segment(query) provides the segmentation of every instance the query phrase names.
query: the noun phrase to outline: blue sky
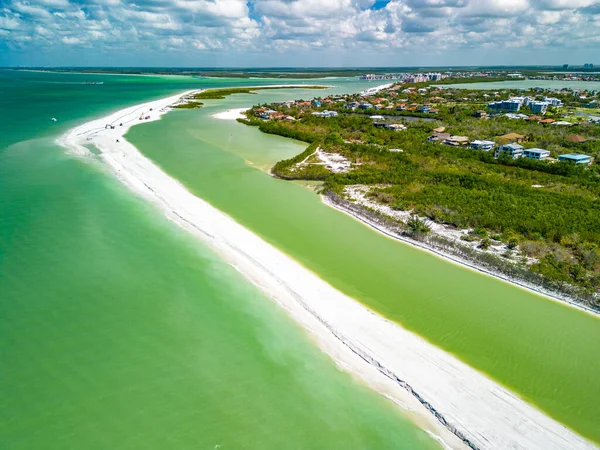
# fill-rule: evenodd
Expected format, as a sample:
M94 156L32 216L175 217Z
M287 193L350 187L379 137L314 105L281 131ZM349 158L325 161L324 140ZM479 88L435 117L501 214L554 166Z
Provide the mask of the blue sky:
M432 66L548 64L582 64L588 62L600 64L600 0L85 0L0 0L0 66L185 66L189 67L316 66Z

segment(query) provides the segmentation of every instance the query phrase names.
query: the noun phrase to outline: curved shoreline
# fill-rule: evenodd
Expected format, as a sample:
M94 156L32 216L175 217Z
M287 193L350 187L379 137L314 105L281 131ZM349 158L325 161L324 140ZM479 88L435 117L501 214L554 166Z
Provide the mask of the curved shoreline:
M571 299L571 298L540 287L480 266L475 263L443 251L427 244L400 235L343 206L338 204L331 200L325 195L320 195L321 199L324 204L347 215L380 233L388 237L429 253L437 257L481 274L492 277L519 288L548 299L579 310L587 313L597 318L600 318L600 311L588 307Z
M450 448L470 448L591 449L595 446L517 397L506 389L447 353L336 290L300 264L237 223L228 216L192 194L176 180L170 177L123 138L128 128L136 124L159 119L168 107L193 91L124 109L106 117L78 126L57 141L77 154L89 154L83 145L93 145L101 151L100 156L113 170L117 177L137 193L152 201L169 218L208 244L247 278L288 311L293 318L310 332L320 347L346 370L359 376L370 386L408 409L414 421L441 438ZM102 125L122 119L123 126L105 129ZM149 119L138 120L140 112L149 115Z

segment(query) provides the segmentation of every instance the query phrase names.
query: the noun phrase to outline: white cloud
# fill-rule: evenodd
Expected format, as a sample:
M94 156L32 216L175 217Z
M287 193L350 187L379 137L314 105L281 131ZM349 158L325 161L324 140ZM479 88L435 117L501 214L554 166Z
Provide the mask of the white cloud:
M61 42L68 45L75 45L83 43L83 40L77 37L73 37L65 36L61 38Z
M154 55L161 51L204 52L219 50L221 54L252 51L259 55L274 54L289 55L306 50L317 49L330 55L367 55L392 54L396 52L438 55L443 52L457 52L465 55L484 48L489 55L511 46L521 48L550 49L560 46L581 46L582 41L596 49L600 30L600 0L392 0L383 9L371 10L375 0L250 0L158 0L3 0L4 9L0 14L1 41L10 49L12 44L29 47L32 51L60 45L76 46L85 44L87 49L102 51L115 48L134 54L144 53ZM356 60L356 65L370 63Z

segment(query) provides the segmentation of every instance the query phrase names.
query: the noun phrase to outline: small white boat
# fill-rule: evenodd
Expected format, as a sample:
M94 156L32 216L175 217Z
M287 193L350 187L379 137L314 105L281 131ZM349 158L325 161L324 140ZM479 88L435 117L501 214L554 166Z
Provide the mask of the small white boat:
M54 122L58 121L57 120L57 119L53 117L51 120Z

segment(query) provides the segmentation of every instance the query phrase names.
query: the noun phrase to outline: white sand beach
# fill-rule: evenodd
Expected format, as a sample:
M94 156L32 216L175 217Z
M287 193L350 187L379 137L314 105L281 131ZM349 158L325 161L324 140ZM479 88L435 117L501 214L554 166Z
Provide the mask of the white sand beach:
M217 113L212 115L212 117L223 120L235 120L239 118L245 118L245 117L242 113L248 110L250 108L238 108L236 109L232 109Z
M59 139L60 144L81 155L90 153L84 146L93 145L100 150L102 159L113 169L115 174L134 191L154 203L168 217L209 245L246 277L289 312L296 321L305 327L323 351L330 355L342 368L361 377L367 384L399 404L415 422L451 448L509 449L572 450L597 448L591 443L544 414L489 378L411 332L371 311L358 302L338 291L294 260L201 199L196 197L176 180L170 177L123 138L128 128L136 124L156 120L186 93L124 109L106 117L78 126Z

